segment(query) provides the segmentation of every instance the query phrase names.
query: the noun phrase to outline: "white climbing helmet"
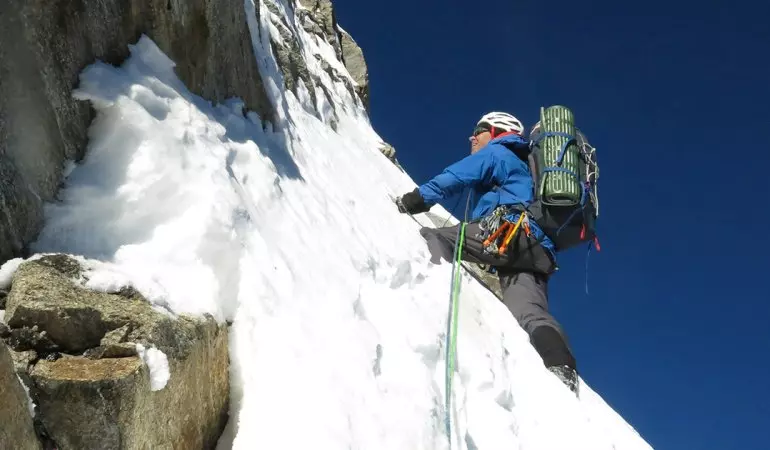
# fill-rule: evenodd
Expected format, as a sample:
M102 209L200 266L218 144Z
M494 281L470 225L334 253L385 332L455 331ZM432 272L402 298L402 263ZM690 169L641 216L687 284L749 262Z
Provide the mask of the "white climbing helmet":
M514 132L520 135L523 133L524 129L522 122L512 115L502 112L491 112L484 115L477 124L477 127L483 124L486 124L504 132Z

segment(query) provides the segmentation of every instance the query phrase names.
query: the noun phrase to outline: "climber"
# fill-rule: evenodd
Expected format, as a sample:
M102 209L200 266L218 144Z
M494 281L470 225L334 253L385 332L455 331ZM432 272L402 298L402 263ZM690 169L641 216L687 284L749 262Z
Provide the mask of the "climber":
M550 275L556 270L554 245L527 213L525 208L533 201L533 182L526 159L529 151L528 142L522 138L523 126L518 119L508 113L492 112L483 116L478 122L470 138L471 154L446 168L441 174L396 200L399 211L411 215L426 212L439 201L459 194L466 188L470 189L466 214L472 209L466 228L462 259L469 262L494 267L498 274L503 294L503 302L530 337L530 341L542 358L546 367L553 373L573 392L577 394L578 384L576 361L567 344L564 331L548 310L548 283ZM460 225L435 229L424 227L419 231L427 242L433 264L439 264L441 258L451 262Z

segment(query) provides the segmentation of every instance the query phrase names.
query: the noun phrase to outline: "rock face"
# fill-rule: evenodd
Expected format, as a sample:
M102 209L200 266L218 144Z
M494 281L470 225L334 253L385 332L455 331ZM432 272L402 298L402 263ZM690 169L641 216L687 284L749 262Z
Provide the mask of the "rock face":
M260 75L251 41L243 0L106 0L94 1L72 0L8 0L0 3L0 263L23 254L42 226L42 204L55 199L65 161L82 159L87 141L87 131L93 115L88 102L74 101L71 91L77 86L79 72L98 59L117 65L129 55L129 45L146 33L176 64L176 72L190 90L208 100L219 102L234 96L242 98L247 108L258 113L263 121L273 121L274 111ZM300 81L304 82L315 104L317 95L325 95L332 108L336 107L326 87L310 75L296 33L295 18L304 29L330 44L354 81L321 58L321 64L332 79L345 84L352 95L357 95L368 112L369 106L369 80L363 54L352 38L339 27L330 0L300 0L303 8L283 14L282 7L297 8L296 0L284 2L279 9L274 0L256 0L266 6L283 41L271 43L287 89L295 92ZM336 129L337 117L334 110L329 124Z
M391 145L387 143L383 143L380 148L380 152L389 160L401 170L404 171L404 170L398 161L396 157L396 152L395 148Z
M341 29L340 34L341 45L342 47L343 60L347 69L357 85L356 90L363 102L368 112L369 110L369 79L368 70L362 50L349 34Z
M226 326L218 325L212 318L196 319L181 316L175 317L154 308L135 291L129 288L113 293L94 292L79 285L84 276L77 261L63 255L50 255L23 263L14 275L7 301L5 341L14 347L16 367L23 379L29 380L30 393L37 405L39 426L43 438L55 444L59 450L73 449L214 448L228 418L229 370ZM169 379L157 383L158 376L163 377L164 364L145 364L137 351L137 344L161 351L167 360Z
M309 13L309 24L305 15L300 16L303 21L305 30L311 33L314 33L331 44L334 48L337 54L338 59L342 60L342 49L339 41L337 23L333 6L330 0L299 0L299 2Z
M190 89L208 100L221 101L232 96L242 97L248 108L255 111L265 120L271 120L273 111L260 77L253 51L242 0L103 0L99 1L65 0L8 0L0 3L0 225L0 262L21 254L24 248L38 233L42 220L42 203L53 199L58 188L64 161L82 159L92 114L88 103L75 101L71 95L82 69L98 59L117 65L129 55L128 45L137 41L141 34L146 34L177 63L176 71Z
M32 418L28 409L28 403L27 396L14 371L14 365L8 348L0 341L0 406L0 449L36 450L41 448L34 431Z
M485 268L475 264L466 262L462 264L478 281L489 289L498 299L502 300L503 296L498 276L487 271Z
M280 34L282 42L277 42L271 39L271 47L283 75L285 88L296 94L299 81L303 81L315 103L315 90L311 88L313 85L307 65L304 59L300 43L291 24L277 7L271 0L265 0L265 4L271 14L271 21Z
M335 50L338 59L342 61L356 84L350 87L358 95L367 111L369 111L369 78L367 66L362 51L350 35L339 27L331 0L298 0L305 10L299 10L298 15L305 31L316 35L330 44ZM333 79L345 79L334 72L334 68L327 68L327 71Z

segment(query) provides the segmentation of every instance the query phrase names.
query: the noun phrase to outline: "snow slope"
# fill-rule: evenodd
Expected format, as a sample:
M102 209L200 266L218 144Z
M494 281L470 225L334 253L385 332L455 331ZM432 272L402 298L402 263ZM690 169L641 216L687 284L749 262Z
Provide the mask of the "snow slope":
M320 79L334 98L331 106L321 94L314 106L304 84L298 96L286 91L268 40L280 38L263 1L246 0L245 8L260 8L262 21L250 23L255 55L280 117L277 125L263 130L255 113L244 114L238 100L215 106L191 93L174 74L174 64L145 36L131 48L131 56L120 68L97 62L84 70L76 97L92 103L97 112L86 158L70 170L58 203L47 206L47 224L33 248L37 252L65 252L107 262L93 265L87 277L93 287L107 290L131 283L154 302L178 313L208 314L233 322L230 341L232 390L230 423L220 442L220 449L448 449L444 423L444 348L451 265L432 265L415 221L397 212L389 196L412 190L415 183L376 150L381 143L362 107L341 82L332 80L312 55L320 54L347 76L332 47L299 29L292 30L299 37L310 72ZM464 273L459 315L458 368L454 381L453 449L649 449L649 445L584 383L579 401L547 370L504 305ZM19 260L8 262L0 273L3 284ZM329 127L332 105L338 111L338 132ZM278 12L294 14L286 4L277 0Z

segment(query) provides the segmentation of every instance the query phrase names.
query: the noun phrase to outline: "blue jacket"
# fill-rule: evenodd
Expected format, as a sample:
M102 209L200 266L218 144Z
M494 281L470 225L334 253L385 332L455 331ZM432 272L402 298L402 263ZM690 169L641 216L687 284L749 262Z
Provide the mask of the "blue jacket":
M519 136L512 134L493 139L483 148L446 168L442 173L419 187L419 191L427 206L432 206L439 201L457 194L467 187L471 193L471 222L490 214L497 206L522 204L527 207L533 200L533 182L528 165L513 152L514 149L528 151L528 143ZM542 237L542 230L533 221L530 226L536 238ZM542 240L542 245L554 254L553 243L547 237Z

